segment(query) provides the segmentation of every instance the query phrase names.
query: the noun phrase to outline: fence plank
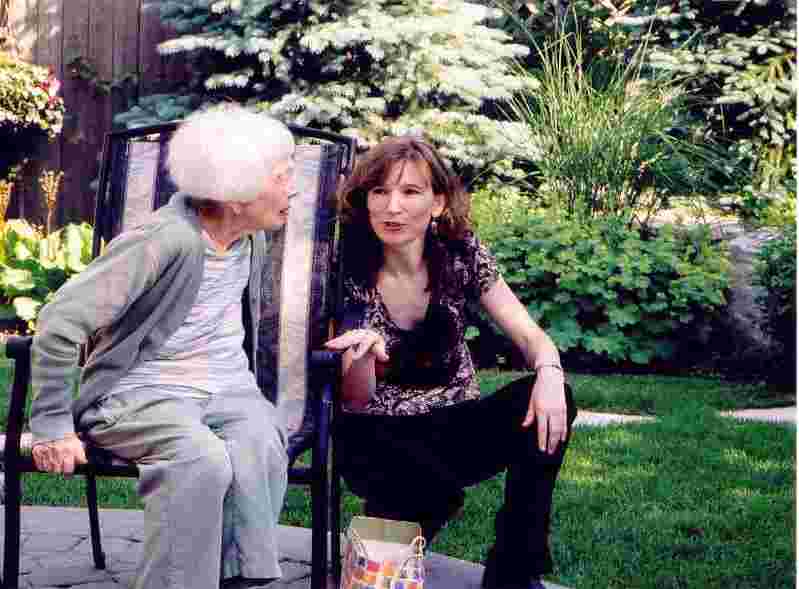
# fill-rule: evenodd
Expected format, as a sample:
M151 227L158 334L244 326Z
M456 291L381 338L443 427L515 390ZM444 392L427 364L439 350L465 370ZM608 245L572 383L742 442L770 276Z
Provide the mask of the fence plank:
M70 124L65 125L62 156L62 168L64 172L64 193L67 197L61 199L57 213L59 225L70 219L92 219L91 207L87 205L84 191L88 184L96 155L93 149L92 138L88 136L86 130L94 113L95 105L92 92L84 81L66 76L64 82L64 96ZM90 0L70 0L64 4L64 55L67 60L76 56L88 57L90 53Z
M36 47L36 63L48 66L60 80L63 76L63 55L62 51L63 37L62 23L63 19L63 0L38 0L37 42Z
M89 52L89 59L96 71L99 79L105 81L112 81L114 74L114 32L115 21L114 16L115 0L91 0ZM111 107L110 92L106 94L99 92L96 96L97 105L96 110L97 116L92 120L98 123L100 129L109 128L111 118Z
M10 5L9 18L9 24L15 32L20 57L27 61L36 63L39 44L39 21L40 13L38 0L13 0ZM39 165L35 162L23 168L23 173L17 180L14 187L11 201L6 214L6 218L26 218L36 223L42 221L42 208L37 183L35 179L39 169Z
M39 0L38 5L39 18L38 23L37 53L36 60L38 64L49 67L59 80L63 80L64 76L63 49L63 0ZM30 173L34 181L35 201L42 216L46 216L43 192L38 185L38 177L43 169L60 170L62 165L61 156L62 144L59 139L45 146L37 161L30 166Z
M140 77L139 64L139 29L141 0L116 0L114 6L113 72L114 78L118 80L130 74ZM117 114L128 109L137 97L139 80L134 83L126 84L112 92L112 114Z
M21 58L30 61L34 61L36 49L38 10L37 0L11 0L9 4L9 26L14 33L17 41L17 49L19 50Z
M59 224L77 220L93 220L95 197L92 182L97 176L99 167L98 163L104 134L111 127L112 103L110 92L87 81L82 81L84 91L89 95L85 97L90 101L79 111L81 136L79 155L81 159L72 163L71 168L75 174L73 188L69 201L59 202ZM113 79L114 7L114 0L88 0L89 20L89 32L86 59L96 73L97 81L107 82ZM75 184L79 185L79 193L74 192ZM72 146L65 148L71 150Z
M160 3L154 0L142 0L140 16L140 34L139 55L140 69L142 77L142 83L140 87L140 93L146 94L163 91L164 69L164 60L157 50L157 46L165 37L163 28L160 21Z

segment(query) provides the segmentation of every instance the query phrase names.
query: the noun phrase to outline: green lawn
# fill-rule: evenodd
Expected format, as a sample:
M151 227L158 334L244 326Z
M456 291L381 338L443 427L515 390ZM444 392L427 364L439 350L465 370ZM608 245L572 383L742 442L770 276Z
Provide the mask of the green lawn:
M791 404L794 400L793 394L775 393L761 386L728 384L717 379L640 376L577 376L571 378L579 407L586 409L658 415L657 422L600 428L581 428L575 431L556 492L552 539L556 571L549 579L578 589L601 588L683 589L691 588L793 588L795 584L795 427L736 422L718 417L715 410ZM430 549L466 560L480 561L489 547L493 533L493 515L502 500L502 475L468 490L465 517L448 525ZM63 481L51 476L26 477L25 502L37 504L77 505L82 499L82 480ZM102 504L111 507L139 507L131 480L102 480L98 486ZM306 493L298 488L289 491L283 515L284 524L309 525L309 505ZM485 395L514 376L509 373L483 372L480 377ZM344 497L345 521L360 510L360 501L348 493Z
M662 376L658 375L595 375L574 374L569 376L579 407L585 410L631 414L661 415L677 411L688 402L701 401L705 406L721 410L788 406L796 403L795 392L775 391L762 384L747 384L727 382L718 378ZM519 377L522 373L487 370L480 373L482 390L487 393Z

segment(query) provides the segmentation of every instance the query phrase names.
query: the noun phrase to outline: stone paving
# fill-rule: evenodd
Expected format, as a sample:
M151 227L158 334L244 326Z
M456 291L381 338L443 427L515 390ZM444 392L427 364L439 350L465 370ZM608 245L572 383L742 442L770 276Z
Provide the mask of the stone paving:
M103 509L100 515L104 549L107 557L107 569L103 571L93 568L86 510L78 508L24 507L22 515L23 534L20 585L21 589L128 589L131 585L142 544L143 513L136 510ZM270 589L307 589L310 585L311 534L309 529L282 526L280 530L281 561L284 571L284 578L269 585ZM432 553L427 553L427 586L431 589L479 589L483 566ZM790 408L745 410L724 414L739 419L748 419L781 423L796 423L797 413L795 406ZM575 424L582 427L646 421L655 419L651 417L605 414L580 410ZM547 589L567 589L552 583L546 583Z
M761 421L773 423L797 423L797 407L783 407L785 408L763 409L749 409L743 410L722 412L722 415L740 420L751 421Z
M21 589L54 589L58 588L95 589L126 589L131 586L142 543L143 513L137 510L103 509L100 515L104 549L107 561L107 570L94 569L89 536L87 510L78 508L24 507L22 514L23 536L20 581ZM269 589L306 589L310 587L310 557L311 538L310 529L280 526L281 565L284 575L281 580L269 584ZM483 566L429 552L426 559L426 587L433 589L479 589ZM557 584L546 583L547 589L567 589Z
M722 416L729 417L740 420L788 424L789 423L797 423L797 407L784 407L783 408L761 409L751 409L720 412ZM600 426L624 423L653 422L656 418L652 416L625 415L602 413L580 410L575 421L575 426Z

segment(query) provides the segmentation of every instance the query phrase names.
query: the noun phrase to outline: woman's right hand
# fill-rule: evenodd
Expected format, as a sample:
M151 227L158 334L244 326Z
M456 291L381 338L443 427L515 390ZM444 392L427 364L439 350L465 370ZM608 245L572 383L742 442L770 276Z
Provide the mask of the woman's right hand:
M369 329L354 329L326 342L325 346L330 349L337 350L351 350L352 354L351 359L354 361L368 357L367 354L373 355L376 361L381 362L387 362L389 358L386 348L386 344L384 338L378 333Z

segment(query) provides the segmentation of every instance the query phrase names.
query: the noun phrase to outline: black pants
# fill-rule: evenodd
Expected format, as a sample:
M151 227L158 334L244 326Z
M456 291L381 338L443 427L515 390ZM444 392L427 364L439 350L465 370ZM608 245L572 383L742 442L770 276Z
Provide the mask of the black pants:
M548 546L549 525L553 491L566 447L564 443L551 455L538 450L536 422L524 430L521 425L528 408L534 377L530 376L509 384L489 397L435 410L427 414L412 416L387 416L341 413L336 426L337 459L340 472L352 491L365 500L369 515L420 522L429 540L463 502L463 488L479 483L507 470L504 504L496 515L496 539L486 563L484 586L526 585L531 577L551 572L552 564ZM570 389L567 385L568 435L577 412Z

